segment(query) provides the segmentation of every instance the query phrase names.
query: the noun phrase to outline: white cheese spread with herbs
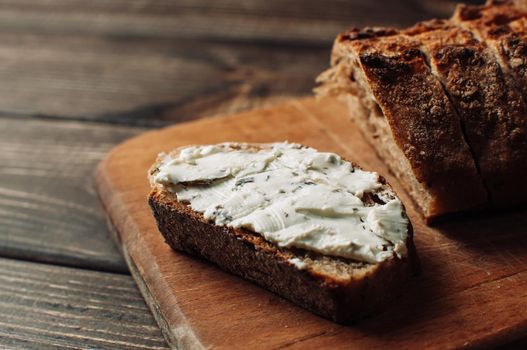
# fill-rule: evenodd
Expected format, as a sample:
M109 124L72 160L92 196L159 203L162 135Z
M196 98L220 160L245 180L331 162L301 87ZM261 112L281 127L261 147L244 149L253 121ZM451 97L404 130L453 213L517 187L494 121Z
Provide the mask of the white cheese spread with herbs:
M280 247L299 248L327 255L347 258L370 263L377 263L396 256L400 258L406 255L408 220L400 200L389 190L380 183L378 174L357 169L336 154L320 152L298 144L280 143L255 145L236 143L224 143L215 145L191 146L183 149L176 155L161 155L157 171L152 175L151 180L166 187L169 191L176 194L178 200L189 205L195 211L202 213L208 221L234 228L244 228L260 234L268 241Z

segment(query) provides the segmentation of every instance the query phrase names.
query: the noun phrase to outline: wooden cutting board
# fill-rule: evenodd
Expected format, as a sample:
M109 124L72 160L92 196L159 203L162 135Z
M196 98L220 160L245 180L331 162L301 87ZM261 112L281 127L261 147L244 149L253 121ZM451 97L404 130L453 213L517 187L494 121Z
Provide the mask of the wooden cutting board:
M99 166L96 175L99 194L117 235L133 275L171 345L183 348L264 349L425 348L452 348L495 345L515 341L527 336L527 210L523 209L502 213L489 213L440 224L433 228L425 225L411 201L346 116L345 106L334 100L296 100L270 109L256 110L235 115L205 119L143 134L116 147ZM213 143L227 141L270 142L283 140L302 143L320 150L336 152L368 169L385 175L405 204L414 225L416 245L422 264L422 275L411 282L406 293L384 312L352 326L342 326L318 317L259 287L222 271L209 263L171 250L158 232L146 201L149 190L146 173L158 153L183 145Z

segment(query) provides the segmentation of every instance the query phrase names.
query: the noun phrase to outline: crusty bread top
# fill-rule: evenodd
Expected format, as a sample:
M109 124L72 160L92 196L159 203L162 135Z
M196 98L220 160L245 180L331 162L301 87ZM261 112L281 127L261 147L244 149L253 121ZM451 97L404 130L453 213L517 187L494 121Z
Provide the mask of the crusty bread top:
M456 7L452 18L455 22L460 21L476 21L489 26L497 26L502 25L514 20L525 16L526 12L526 7L518 6L518 2L510 0L489 0L483 5L474 5L458 4Z
M382 28L352 29L339 35L335 41L332 56L332 68L321 74L318 81L323 84L316 92L327 94L353 95L359 98L364 108L373 111L368 118L385 117L390 128L395 142L408 160L416 178L435 201L436 208L430 209L426 201L413 193L426 217L488 205L510 206L523 201L527 193L523 180L527 172L527 12L512 1L500 1L494 0L483 6L459 6L451 20L434 20L421 23L402 31Z
M488 26L490 27L502 25L519 18L525 16L525 11L519 7L512 1L508 0L494 1L490 0L484 5L472 5L458 4L452 17L453 22L461 22L465 21L476 22L480 25Z
M478 6L458 5L451 19L452 22L472 31L480 41L484 42L496 50L498 60L503 60L502 65L504 70L514 69L522 63L527 55L527 11L516 6L513 1L489 1L486 5ZM513 78L516 77L518 72L513 72ZM519 77L524 77L524 74L520 74Z
M480 41L484 41L494 50L504 72L508 74L512 83L519 91L523 96L524 101L527 103L527 10L516 7L512 1L505 1L501 2L493 2L484 6L471 6L461 5L457 7L451 21L471 30L478 36Z
M456 172L470 164L467 145L463 142L462 134L458 121L453 118L455 114L439 83L431 73L426 63L425 57L419 49L419 42L402 35L393 35L366 39L345 41L345 36L339 36L336 52L340 55L339 51L343 50L356 55L372 89L373 96L379 104L393 131L395 140L413 164L416 176L420 181L433 183L438 170L450 169Z
M464 139L460 122L454 109L437 78L433 75L428 66L419 42L407 35L403 35L394 30L377 28L364 31L353 29L338 36L333 49L332 60L334 64L347 57L353 57L359 69L364 73L371 92L371 98L377 102L389 124L396 142L410 162L415 176L419 182L423 183L437 202L431 204L430 213L424 213L431 216L448 211L455 211L477 206L486 202L486 192L478 175L474 160ZM464 192L462 197L458 194L461 188Z
M471 32L453 24L452 22L435 20L419 24L405 31L417 38L428 55L431 66L444 85L464 125L468 143L472 150L485 182L489 188L491 197L498 200L504 200L522 184L522 180L512 181L510 174L525 173L527 161L527 108L521 96L514 88L503 73L493 51L478 40Z

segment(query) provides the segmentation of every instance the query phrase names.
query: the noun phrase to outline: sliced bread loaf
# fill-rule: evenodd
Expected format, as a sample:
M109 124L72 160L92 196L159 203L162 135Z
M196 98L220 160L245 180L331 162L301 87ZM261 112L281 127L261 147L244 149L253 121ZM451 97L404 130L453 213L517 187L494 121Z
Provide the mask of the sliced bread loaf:
M249 144L228 143L208 146L188 146L160 156L149 172L152 189L148 199L160 231L169 245L174 249L207 259L223 269L256 283L324 317L340 322L349 322L382 309L401 291L409 277L417 271L417 260L412 238L412 227L400 202L384 179L375 173L367 172L331 153L324 153L299 145L283 143L271 144Z
M527 108L521 96L503 72L493 51L484 43L479 41L471 32L456 25L450 21L431 20L408 29L404 32L419 41L433 72L440 80L455 109L461 120L468 144L472 151L484 182L489 192L492 203L498 206L509 206L513 203L523 201L527 193L523 178L527 175Z
M420 23L408 29L399 31L379 28L360 30L354 29L337 36L332 54L331 68L319 76L317 93L324 95L336 95L348 101L352 117L364 134L419 206L427 220L449 213L492 206L503 208L525 203L527 188L523 183L527 173L527 13L518 1L502 0L491 0L481 6L459 6L451 20L436 20Z
M393 29L370 28L363 30L353 29L339 35L334 44L330 69L319 76L317 80L320 85L316 90L319 95L338 95L345 98L350 104L351 116L380 156L389 166L418 205L426 219L430 220L445 214L483 206L487 201L487 196L469 148L465 141L459 117L440 83L428 66L425 55L420 49L420 42Z

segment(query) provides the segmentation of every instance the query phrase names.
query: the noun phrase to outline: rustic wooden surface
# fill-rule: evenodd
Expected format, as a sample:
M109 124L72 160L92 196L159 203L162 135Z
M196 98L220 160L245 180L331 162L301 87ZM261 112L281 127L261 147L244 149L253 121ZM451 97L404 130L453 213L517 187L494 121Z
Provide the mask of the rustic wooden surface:
M104 216L93 190L93 170L96 164L114 144L141 131L141 129L118 126L96 125L76 122L6 119L0 119L0 205L0 256L34 260L109 271L127 272L123 259L106 234Z
M220 270L208 263L171 250L159 232L145 200L151 187L141 171L152 164L158 152L189 144L204 144L228 141L257 142L289 141L302 143L320 150L336 152L368 169L384 174L389 174L387 167L377 158L353 124L343 117L347 112L346 106L335 100L304 99L291 101L269 109L251 111L236 115L206 119L147 133L125 142L111 152L100 165L97 172L97 186L106 210L120 237L124 253L152 309L157 315L173 346L184 348L294 349L313 348L346 349L350 347L375 349L396 348L436 348L491 347L518 340L527 335L527 243L527 209L522 209L455 220L432 227L427 226L395 178L389 175L387 179L405 204L414 227L416 247L422 264L423 275L412 281L404 296L382 313L352 326L341 326L318 317L258 287Z
M116 274L82 270L0 258L0 344L1 349L34 347L41 349L61 348L66 349L72 348L151 349L167 349L159 330L135 285L128 276Z
M106 0L102 1L60 0L48 1L26 0L0 0L0 180L0 257L31 261L16 271L48 264L109 272L129 284L131 280L124 260L109 238L103 213L97 202L92 176L96 164L110 148L126 138L150 128L218 114L227 114L256 107L273 105L295 97L310 94L316 74L327 65L332 38L337 32L350 25L385 25L404 26L420 19L447 15L455 1L445 0L407 0L392 2L377 0L324 1L296 0L287 4L276 0L219 1L203 0ZM21 327L9 327L6 322L0 324L0 338L0 348L114 348L110 344L86 345L83 337L70 332L66 343L56 343L64 328L49 318L39 323L38 337L26 335ZM128 334L103 308L98 308L97 327L116 333ZM17 308L16 315L27 320L47 311L44 304L32 301L31 308ZM33 291L29 285L3 283L20 296ZM66 282L51 272L50 265L50 278L49 283L64 286ZM78 317L78 331L93 324ZM152 318L146 313L138 322L151 326ZM0 307L0 320L9 315L8 310ZM92 285L82 284L79 288L88 293ZM54 293L44 288L41 293L53 298ZM13 266L1 259L0 269ZM1 305L17 304L13 298ZM138 348L145 345L137 340Z

